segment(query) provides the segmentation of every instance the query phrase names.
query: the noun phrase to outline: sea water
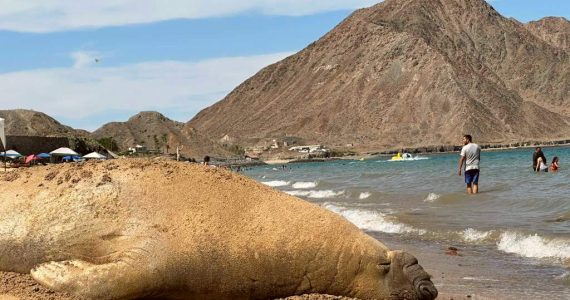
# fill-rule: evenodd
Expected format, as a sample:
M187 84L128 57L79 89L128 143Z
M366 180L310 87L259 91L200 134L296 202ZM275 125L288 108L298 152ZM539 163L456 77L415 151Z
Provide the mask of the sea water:
M286 169L263 166L247 171L248 176L291 195L310 201L342 216L371 235L387 243L391 248L398 247L412 252L421 259L423 255L443 266L447 272L456 272L454 281L442 274L432 274L437 285L442 289L454 292L463 292L467 289L478 291L490 290L496 297L518 299L522 298L535 299L570 298L570 147L554 147L542 149L550 163L553 156L560 157L560 172L532 172L532 149L481 152L480 194L467 196L463 177L457 174L458 153L425 155L423 159L408 161L389 161L389 156L363 160L339 160L326 162L289 164ZM459 257L448 257L442 254L448 246L459 248ZM442 270L436 265L433 270Z

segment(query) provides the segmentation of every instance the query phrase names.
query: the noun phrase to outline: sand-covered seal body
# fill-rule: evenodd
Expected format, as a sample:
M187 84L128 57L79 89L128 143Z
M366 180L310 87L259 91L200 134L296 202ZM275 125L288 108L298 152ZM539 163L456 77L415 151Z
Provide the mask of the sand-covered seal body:
M0 225L0 271L30 272L37 281L51 288L93 299L126 299L157 296L175 299L265 299L312 293L349 296L364 299L432 299L438 294L427 275L412 256L406 253L390 251L382 244L364 233L341 217L317 206L277 191L229 171L182 163L144 160L122 160L79 165L59 165L18 172L7 177L0 188Z

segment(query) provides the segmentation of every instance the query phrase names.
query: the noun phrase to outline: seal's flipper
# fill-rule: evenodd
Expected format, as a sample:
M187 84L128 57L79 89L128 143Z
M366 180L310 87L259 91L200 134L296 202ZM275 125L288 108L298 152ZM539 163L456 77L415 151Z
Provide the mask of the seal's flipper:
M120 260L115 262L99 265L80 260L68 260L70 261L52 262L44 263L31 270L31 274L34 279L43 285L54 290L68 293L90 299L112 299L135 298L147 296L156 292L157 280L148 272L148 268L143 267L140 263L135 264Z

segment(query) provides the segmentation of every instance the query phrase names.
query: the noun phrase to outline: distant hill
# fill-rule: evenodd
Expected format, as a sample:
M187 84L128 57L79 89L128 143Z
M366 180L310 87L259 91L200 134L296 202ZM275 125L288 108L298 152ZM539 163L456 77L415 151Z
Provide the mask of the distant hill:
M17 109L13 110L0 110L0 118L5 118L5 134L9 139L9 136L32 137L62 137L67 139L65 145L85 154L92 151L101 150L102 146L97 141L93 139L90 133L84 130L78 130L62 124L53 118L44 113L31 110ZM11 143L8 140L8 145Z
M82 130L77 130L62 124L44 113L31 110L17 109L13 110L0 110L0 117L5 119L5 135L30 136L55 136L59 137L64 136L89 136L89 132Z
M113 122L105 124L100 128L93 132L93 136L98 139L112 137L116 142L120 150L123 151L138 144L144 145L149 149L154 149L166 153L176 153L176 146L181 146L181 152L183 155L199 159L206 155L221 157L232 157L236 155L231 153L219 144L207 138L199 133L191 127L183 123L174 121L157 112L142 112L133 116L126 122Z
M527 24L503 17L484 0L387 0L372 7L356 11L330 32L298 53L263 69L240 85L221 101L202 111L187 124L217 139L227 135L247 146L273 139L299 138L307 143L324 143L330 146L342 146L349 144L362 148L418 147L430 145L459 144L461 135L469 132L478 143L504 143L531 140L556 140L570 137L570 51L568 47L569 26L567 19L549 18Z

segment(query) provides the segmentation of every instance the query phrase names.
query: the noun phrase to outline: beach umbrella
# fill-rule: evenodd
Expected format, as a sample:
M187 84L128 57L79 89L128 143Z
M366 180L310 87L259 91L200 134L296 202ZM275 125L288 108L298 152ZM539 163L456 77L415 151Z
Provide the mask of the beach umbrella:
M37 154L36 156L41 159L50 158L51 156L50 154L46 153L39 153L41 154Z
M79 154L71 149L66 147L62 147L60 148L59 148L50 152L51 155L54 156L78 156Z
M27 164L31 162L39 159L40 158L35 155L30 155L26 157L25 162Z
M101 154L96 152L93 152L88 154L84 156L83 157L83 158L88 159L107 159L107 157Z
M21 154L16 151L12 150L7 150L9 151L3 152L0 155L1 156L3 156L13 158L17 158L22 156Z

